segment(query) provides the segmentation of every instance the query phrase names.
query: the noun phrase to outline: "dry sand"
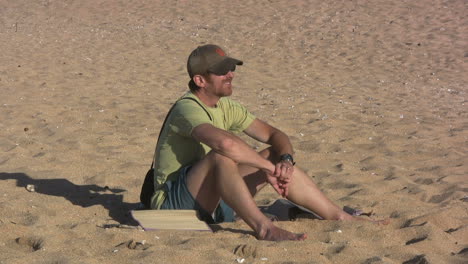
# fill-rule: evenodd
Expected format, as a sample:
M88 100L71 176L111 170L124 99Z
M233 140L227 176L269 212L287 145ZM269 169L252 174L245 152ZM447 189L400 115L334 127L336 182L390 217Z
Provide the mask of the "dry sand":
M0 93L0 263L242 263L295 263L468 263L468 215L467 208L468 168L467 59L468 35L467 2L462 0L384 1L198 1L60 1L0 0ZM234 96L260 118L280 128L291 136L298 162L327 194L341 206L347 205L374 212L374 218L391 218L392 223L384 228L370 224L303 219L279 222L279 226L292 231L309 233L309 240L302 242L273 242L257 241L243 222L222 224L217 232L156 231L143 233L129 218L128 211L136 206L142 181L150 162L161 123L172 102L187 90L186 58L194 47L215 42L246 63L236 73ZM278 198L270 188L256 197L260 206L270 203ZM35 192L27 192L26 185L35 185Z

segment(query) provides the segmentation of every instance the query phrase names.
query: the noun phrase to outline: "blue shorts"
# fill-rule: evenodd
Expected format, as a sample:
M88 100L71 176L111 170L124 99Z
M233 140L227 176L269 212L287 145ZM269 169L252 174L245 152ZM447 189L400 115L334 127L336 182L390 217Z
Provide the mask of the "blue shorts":
M199 203L194 199L187 186L186 182L187 172L190 170L191 166L180 168L178 180L172 181L168 181L164 184L167 191L167 196L160 208L161 209L186 210L197 210L200 219L210 224L214 224L224 222L233 222L235 219L233 209L228 206L225 202L221 200L213 215L212 215L201 207Z

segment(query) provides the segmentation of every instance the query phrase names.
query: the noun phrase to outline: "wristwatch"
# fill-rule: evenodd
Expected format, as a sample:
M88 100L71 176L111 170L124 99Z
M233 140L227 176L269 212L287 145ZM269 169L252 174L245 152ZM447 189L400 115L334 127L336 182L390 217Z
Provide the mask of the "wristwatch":
M291 162L294 167L295 163L292 155L287 153L280 156L280 161L287 161Z

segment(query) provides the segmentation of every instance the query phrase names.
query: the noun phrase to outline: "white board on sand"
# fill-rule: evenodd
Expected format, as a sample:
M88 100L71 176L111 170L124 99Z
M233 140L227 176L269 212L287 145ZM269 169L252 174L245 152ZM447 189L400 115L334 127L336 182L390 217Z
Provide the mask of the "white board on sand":
M197 218L197 214L195 210L132 210L131 213L133 218L142 226L144 230L185 230L208 231L212 231L206 223L202 221Z

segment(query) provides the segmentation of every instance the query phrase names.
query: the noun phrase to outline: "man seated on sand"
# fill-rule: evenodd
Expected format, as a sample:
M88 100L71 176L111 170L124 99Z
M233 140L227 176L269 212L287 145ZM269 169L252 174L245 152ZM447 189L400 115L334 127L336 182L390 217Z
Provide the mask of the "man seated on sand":
M255 117L243 106L229 98L233 91L232 83L236 67L244 62L227 56L221 48L215 45L205 45L194 49L188 59L187 68L190 79L189 85L190 91L179 99L168 115L157 144L154 163L155 173L155 192L151 200L151 208L156 209L192 209L197 210L201 219L209 223L216 223L234 220L234 212L254 230L258 239L265 240L303 240L307 238L307 234L295 234L275 226L258 208L253 198L266 184L270 184L281 196L316 213L327 220L358 220L342 210L325 196L302 170L294 166L294 151L288 136L278 129ZM254 139L271 146L258 152L233 133L243 132Z

